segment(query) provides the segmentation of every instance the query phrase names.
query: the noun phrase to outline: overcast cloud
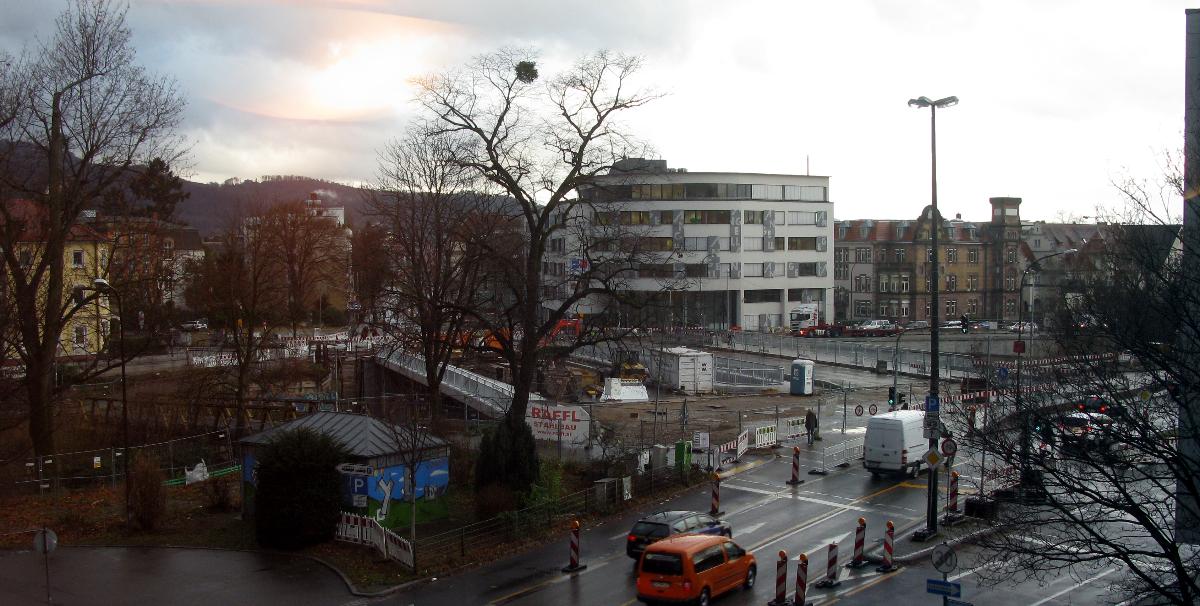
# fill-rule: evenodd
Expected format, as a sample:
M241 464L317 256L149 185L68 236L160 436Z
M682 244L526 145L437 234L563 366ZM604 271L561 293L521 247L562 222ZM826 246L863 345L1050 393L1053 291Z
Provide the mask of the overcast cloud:
M1025 217L1052 219L1061 212L1085 216L1120 203L1110 182L1128 175L1152 178L1162 173L1162 155L1182 147L1184 1L909 0L905 1L539 0L421 0L227 1L133 0L129 18L142 64L178 79L189 100L184 133L193 141L192 178L203 181L268 174L300 174L354 183L372 179L376 150L401 132L412 113L410 77L459 65L473 55L507 44L531 44L543 50L544 71L599 47L645 55L644 83L669 94L627 120L672 165L701 170L829 174L837 218L913 218L929 198L929 113L906 107L909 97L957 95L962 104L939 113L939 198L944 213L985 220L988 196L1023 196ZM46 33L64 4L59 0L2 0L0 48L15 50Z

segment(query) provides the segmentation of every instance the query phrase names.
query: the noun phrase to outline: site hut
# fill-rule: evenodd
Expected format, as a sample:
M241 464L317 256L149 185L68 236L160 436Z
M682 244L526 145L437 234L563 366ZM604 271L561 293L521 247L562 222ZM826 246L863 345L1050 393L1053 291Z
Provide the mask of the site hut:
M595 228L615 225L635 231L643 250L654 251L634 269L621 288L649 299L657 315L649 319L653 326L701 326L715 331L736 326L749 330L769 330L787 327L789 311L800 303L816 303L821 319L832 317L833 213L828 176L717 172L690 172L681 168L669 168L666 161L629 158L618 161L610 172L598 177L594 185L580 190L580 198L590 203L576 207L579 223L592 222ZM551 242L543 269L548 284L563 275L562 288L569 288L571 275L595 256L578 245L578 230L563 230L563 236ZM581 315L611 313L602 297L594 297L576 305ZM547 306L555 306L555 292L547 292Z
M408 523L412 508L408 503L407 468L403 462L417 458L402 454L407 449L420 445L415 485L418 522L446 515L445 492L449 483L449 447L447 442L430 434L411 434L407 428L390 424L385 421L359 414L336 412L318 412L281 424L266 431L240 439L243 475L243 514L248 517L254 514L254 495L257 484L256 453L267 443L284 432L301 428L307 428L329 436L345 445L350 454L349 465L344 466L342 496L345 510L375 517L385 527L402 527Z

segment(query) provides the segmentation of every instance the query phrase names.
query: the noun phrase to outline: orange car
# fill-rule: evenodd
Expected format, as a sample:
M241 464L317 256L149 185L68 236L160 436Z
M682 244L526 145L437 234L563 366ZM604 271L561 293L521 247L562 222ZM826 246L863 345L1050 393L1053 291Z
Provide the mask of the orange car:
M637 600L650 604L666 603L671 604L685 603L708 606L712 598L741 586L749 590L755 583L757 570L755 557L726 537L706 535L679 535L656 542L648 546L639 561L637 583Z

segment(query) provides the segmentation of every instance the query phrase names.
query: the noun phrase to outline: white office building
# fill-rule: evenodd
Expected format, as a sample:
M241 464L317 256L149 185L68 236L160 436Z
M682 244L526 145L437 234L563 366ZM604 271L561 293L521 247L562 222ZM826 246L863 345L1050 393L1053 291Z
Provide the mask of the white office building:
M617 163L612 173L600 179L604 202L594 203L594 209L613 208L606 221L639 227L639 238L649 238L658 260L646 265L624 284L627 289L643 292L660 303L653 324L695 326L719 329L737 325L746 330L770 330L788 325L788 312L800 302L817 303L822 319L833 318L833 207L829 197L829 177L823 176L688 171L668 168L665 160L627 159ZM565 253L548 263L550 273L572 271L571 243L552 244L551 249ZM596 307L581 303L578 310L586 314ZM591 192L582 192L585 198L599 199Z

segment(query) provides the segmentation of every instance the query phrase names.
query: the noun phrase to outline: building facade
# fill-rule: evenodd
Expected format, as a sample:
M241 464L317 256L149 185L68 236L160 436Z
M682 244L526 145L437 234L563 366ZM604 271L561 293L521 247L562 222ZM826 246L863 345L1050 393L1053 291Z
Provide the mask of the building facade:
M991 198L993 220L986 223L966 221L959 215L952 219L942 218L937 251L932 248L933 213L931 207L926 207L918 218L911 220L859 220L837 221L835 227L835 320L843 322L885 319L902 324L917 320L942 321L966 315L974 319L1015 321L1017 313L1017 281L1022 267L1017 252L1020 241L1019 198ZM939 289L939 309L936 319L930 307L934 287ZM932 262L939 263L939 285L930 284Z
M816 303L823 318L833 310L833 239L828 177L752 173L696 172L669 168L664 160L625 159L591 189L580 194L589 201L582 212L592 212L592 224L617 225L630 231L646 252L621 288L644 295L659 313L649 323L662 326L702 326L715 329L737 326L747 330L772 330L787 326L789 310L799 303ZM569 274L582 252L574 241L552 241L543 274ZM596 310L594 305L580 305L581 314Z

